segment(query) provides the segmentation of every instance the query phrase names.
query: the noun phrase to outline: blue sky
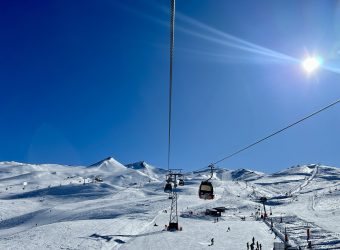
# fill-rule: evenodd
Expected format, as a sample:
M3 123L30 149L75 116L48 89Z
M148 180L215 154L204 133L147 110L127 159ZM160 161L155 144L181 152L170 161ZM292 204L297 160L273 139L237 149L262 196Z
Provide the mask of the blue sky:
M53 163L87 165L111 155L123 164L143 160L160 167L166 167L167 140L169 16L167 0L116 0L84 1L1 1L0 6L1 37L0 42L0 161L15 161L35 163ZM201 168L250 143L338 99L340 95L340 5L335 1L262 1L186 0L176 2L177 11L175 37L172 150L171 167L189 170ZM260 171L271 172L297 164L321 162L330 165L340 166L340 109L339 105L247 151L218 165L232 169L244 167ZM325 68L307 76L298 61L309 54L317 54L323 57Z

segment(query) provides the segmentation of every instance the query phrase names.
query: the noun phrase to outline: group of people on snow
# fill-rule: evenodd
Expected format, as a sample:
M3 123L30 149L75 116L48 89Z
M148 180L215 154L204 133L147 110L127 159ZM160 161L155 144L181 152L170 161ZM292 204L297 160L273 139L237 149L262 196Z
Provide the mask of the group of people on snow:
M255 239L253 236L252 241L252 242L250 245L248 241L247 243L247 250L262 250L262 244L257 241L256 240L256 245L255 243Z

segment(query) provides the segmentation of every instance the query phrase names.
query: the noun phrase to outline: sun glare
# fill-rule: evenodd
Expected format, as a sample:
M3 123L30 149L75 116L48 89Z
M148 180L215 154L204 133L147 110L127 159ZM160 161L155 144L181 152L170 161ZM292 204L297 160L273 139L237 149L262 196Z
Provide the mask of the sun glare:
M308 57L302 62L302 66L307 73L311 73L318 69L321 64L322 60L320 58L316 57Z

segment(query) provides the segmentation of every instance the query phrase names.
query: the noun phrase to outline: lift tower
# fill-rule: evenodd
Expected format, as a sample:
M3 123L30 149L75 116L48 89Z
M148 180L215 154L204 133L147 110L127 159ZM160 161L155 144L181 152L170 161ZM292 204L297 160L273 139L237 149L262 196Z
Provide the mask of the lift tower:
M172 184L173 186L172 190L170 194L171 200L171 206L170 219L168 229L170 231L175 231L179 230L178 219L177 200L178 200L177 187L177 182L179 178L183 176L184 175L180 173L180 170L171 170L167 176L167 178L168 182Z

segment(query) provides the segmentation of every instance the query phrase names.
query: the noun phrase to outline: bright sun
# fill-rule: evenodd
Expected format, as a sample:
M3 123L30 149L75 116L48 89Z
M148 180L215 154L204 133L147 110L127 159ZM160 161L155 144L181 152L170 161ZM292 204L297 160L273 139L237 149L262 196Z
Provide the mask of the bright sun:
M311 73L316 70L318 69L321 64L321 59L316 57L307 57L302 63L302 67L304 68L307 73Z

